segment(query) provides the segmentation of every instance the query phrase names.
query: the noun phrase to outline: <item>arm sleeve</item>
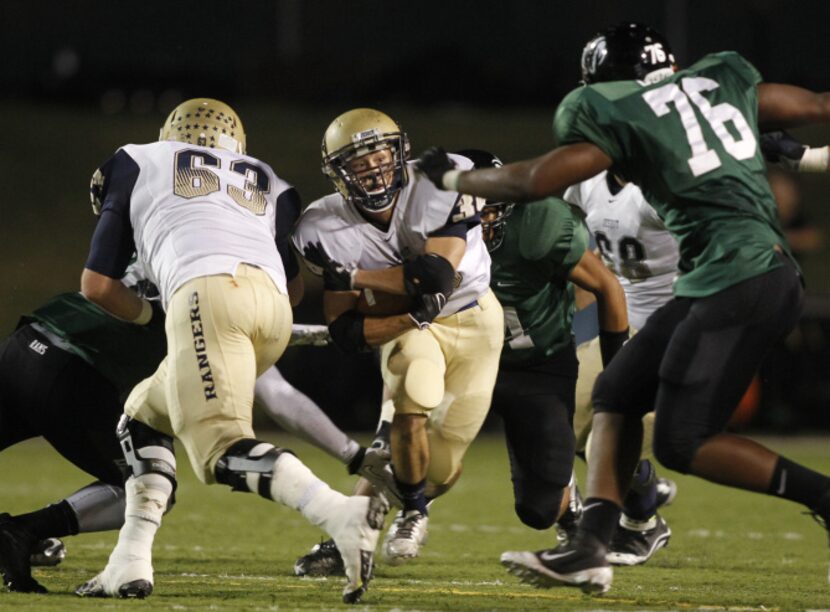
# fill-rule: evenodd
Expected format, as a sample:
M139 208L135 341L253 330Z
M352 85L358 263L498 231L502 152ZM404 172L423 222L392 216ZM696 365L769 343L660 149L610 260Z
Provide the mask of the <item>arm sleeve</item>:
M277 200L276 207L276 224L275 239L277 248L283 263L287 279L294 279L299 272L299 267L297 259L291 246L291 235L301 211L301 200L296 189L291 188L281 193Z
M130 217L130 199L140 171L137 163L123 150L119 150L114 156L99 169L100 179L93 187L92 197L97 199L101 206L101 214L92 238L89 255L85 267L106 276L118 279L123 276L135 250L135 246Z

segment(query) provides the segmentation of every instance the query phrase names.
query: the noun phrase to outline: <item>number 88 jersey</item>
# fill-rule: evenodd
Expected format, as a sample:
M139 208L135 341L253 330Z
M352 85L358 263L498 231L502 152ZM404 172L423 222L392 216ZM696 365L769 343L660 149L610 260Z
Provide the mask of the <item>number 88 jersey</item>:
M584 211L586 225L595 238L603 260L617 275L625 292L630 325L636 329L641 329L649 315L672 298L672 282L676 276L679 254L676 240L667 230L655 211L646 201L639 189L632 182L621 187L610 173L604 172L567 190L563 198Z
M553 126L559 144L592 143L604 151L613 161L613 172L638 186L677 240L680 254L679 275L674 287L677 296L703 297L780 266L775 250L788 248L778 222L775 202L766 180L765 167L758 144L757 116L759 72L737 53L725 52L706 56L692 66L656 82L628 80L598 83L573 90L558 107Z

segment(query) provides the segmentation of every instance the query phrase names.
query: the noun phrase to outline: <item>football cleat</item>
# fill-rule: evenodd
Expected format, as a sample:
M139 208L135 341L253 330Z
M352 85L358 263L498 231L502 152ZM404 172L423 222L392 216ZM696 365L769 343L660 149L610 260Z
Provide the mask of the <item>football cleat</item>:
M564 545L571 540L576 534L578 523L583 511L583 501L575 479L573 477L569 486L570 496L567 508L554 525L559 543Z
M652 518L646 521L634 521L624 516L621 516L619 525L612 540L606 557L609 563L616 565L639 565L647 562L659 549L667 546L671 535L671 531L666 522L659 514L655 514Z
M659 477L656 484L657 490L657 506L658 508L671 505L673 502L677 494L678 488L675 482L667 478Z
M384 539L383 550L384 561L390 565L400 565L419 555L420 547L426 543L428 532L428 516L417 510L412 510L405 512L401 510L397 514Z
M326 527L341 555L347 580L347 584L343 592L343 602L353 604L358 602L367 589L372 577L374 550L389 507L387 501L381 496L366 497L361 495L346 498L344 505L332 509L333 515L327 522Z
M403 500L400 492L395 482L395 476L390 461L391 456L388 442L376 437L371 446L367 448L357 469L357 473L368 480L374 487L377 492L383 494L391 504L399 508L403 507Z
M14 592L46 593L47 589L31 576L31 554L38 541L36 536L29 530L16 525L9 513L2 513L0 517L0 569L2 569L4 583L8 590Z
M153 582L143 579L139 579L127 582L119 586L114 592L105 587L103 572L75 589L75 594L80 597L94 597L103 598L115 596L122 598L127 598L144 599L152 593L153 589Z
M294 565L294 574L299 577L306 576L322 577L327 576L345 576L345 570L342 557L333 540L329 539L321 542L313 546L309 553L297 559Z
M57 538L47 538L37 542L30 556L30 562L31 566L52 567L56 566L62 562L66 555L66 548L63 542Z
M500 562L512 574L518 577L521 581L540 588L547 588L563 586L578 587L585 593L599 595L609 591L613 578L613 570L606 560L604 548L597 540L588 534L582 533L567 545L561 545L557 548L533 552L506 552L501 555Z

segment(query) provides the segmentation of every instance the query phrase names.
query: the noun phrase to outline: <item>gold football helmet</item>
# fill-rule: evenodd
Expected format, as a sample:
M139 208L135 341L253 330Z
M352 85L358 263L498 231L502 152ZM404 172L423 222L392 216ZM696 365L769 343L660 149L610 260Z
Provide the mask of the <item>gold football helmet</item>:
M395 121L382 112L367 108L359 108L348 111L336 118L328 127L322 140L322 171L333 183L343 197L370 212L383 212L394 204L396 195L408 182L406 163L410 155L410 145L406 135Z
M167 140L184 142L200 146L219 148L242 154L246 154L246 139L242 123L236 112L228 105L218 100L206 98L195 98L183 102L172 111L160 130L159 141Z

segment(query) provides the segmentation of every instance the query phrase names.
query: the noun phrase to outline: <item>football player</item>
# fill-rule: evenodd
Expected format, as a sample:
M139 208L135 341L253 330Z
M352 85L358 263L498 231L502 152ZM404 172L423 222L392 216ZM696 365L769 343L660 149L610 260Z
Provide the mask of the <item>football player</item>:
M42 541L80 533L118 529L124 521L123 456L114 430L122 411L122 399L136 383L151 374L163 357L166 349L161 308L147 326L136 326L113 317L78 293L65 293L52 298L19 323L17 330L0 344L0 451L31 437L43 436L63 457L98 480L62 500L39 510L14 517L0 513L0 562L6 587L12 592L47 592L31 575L32 558ZM59 540L52 540L52 564L60 560L65 549Z
M647 318L672 298L672 286L678 270L679 255L677 242L637 186L605 170L593 178L568 188L562 198L585 211L585 223L594 236L604 262L617 276L625 292L632 332L642 328ZM670 530L655 508L672 502L677 490L674 482L658 477L650 460L654 415L649 413L644 417L643 458L637 467L608 556L612 563L630 565L644 563L660 547L666 544ZM594 382L602 369L598 338L577 347L580 370L577 386L574 423L577 434L577 452L585 452L588 445L592 412L591 393ZM805 172L827 171L828 147L806 147L786 133L772 132L761 135L760 145L767 161ZM823 157L825 162L810 163L811 159Z
M580 213L558 198L548 198L519 207L510 202L486 200L481 214L483 235L492 259L491 287L502 305L505 317L505 336L492 408L503 418L514 492L516 514L524 524L539 530L550 528L559 515L562 506L570 501L565 493L571 480L575 448L573 427L574 397L578 366L572 328L575 284L594 295L598 303L602 362L609 362L628 337L628 322L624 293L615 276L588 247L588 234ZM478 150L467 150L458 153L474 161L475 168L501 167L501 160L489 153Z
M246 154L246 141L241 121L233 109L218 100L196 99L184 102L171 112L156 143L123 146L95 173L93 191L100 214L81 281L82 294L107 311L138 326L153 322L151 305L125 288L119 281L130 253L136 250L150 281L157 285L166 314L165 325L168 353L154 374L137 385L129 396L117 431L131 475L126 482L126 513L117 544L104 571L76 589L81 596L147 597L153 590L152 546L163 512L176 486L176 464L171 436L179 438L199 479L208 484L221 483L241 491L251 491L296 509L334 538L344 558L348 580L342 598L349 604L360 599L370 579L371 560L387 506L382 498L348 497L332 490L291 453L256 439L250 423L255 379L278 359L289 340L292 320L291 303L302 295L302 280L287 237L300 209L298 194L266 164Z
M687 69L676 71L669 44L660 34L641 24L621 24L592 39L583 54L584 85L567 96L557 110L553 126L560 146L540 157L498 168L470 172L453 167L453 161L440 149L428 150L418 164L439 187L486 197L524 201L555 193L608 169L639 186L679 243L680 263L673 299L653 314L601 374L593 390L594 418L585 509L575 539L555 550L503 553L501 562L524 579L542 586L571 585L596 594L609 590L613 574L606 555L640 451L643 413L655 408L654 454L667 467L726 485L777 496L803 504L827 525L830 520L830 479L745 438L722 431L770 346L796 325L803 298L801 275L780 229L759 146L759 130L830 121L830 94L817 94L794 86L763 83L758 71L736 52L711 53Z
M381 419L390 421L391 459L403 505L386 536L383 549L387 562L400 563L417 556L427 533L428 515L425 486L431 484L430 498L449 488L460 475L463 456L486 417L496 376L503 335L502 309L488 286L490 260L483 241L475 199L441 191L411 168L408 138L395 121L378 110L358 108L338 116L326 130L322 144L323 170L338 190L307 207L294 234L295 246L324 280L323 310L334 343L349 354L379 347L383 380L390 394L393 414L382 414ZM371 301L380 304L382 295L398 307L383 313L371 307ZM471 161L456 156L457 163L470 168Z

